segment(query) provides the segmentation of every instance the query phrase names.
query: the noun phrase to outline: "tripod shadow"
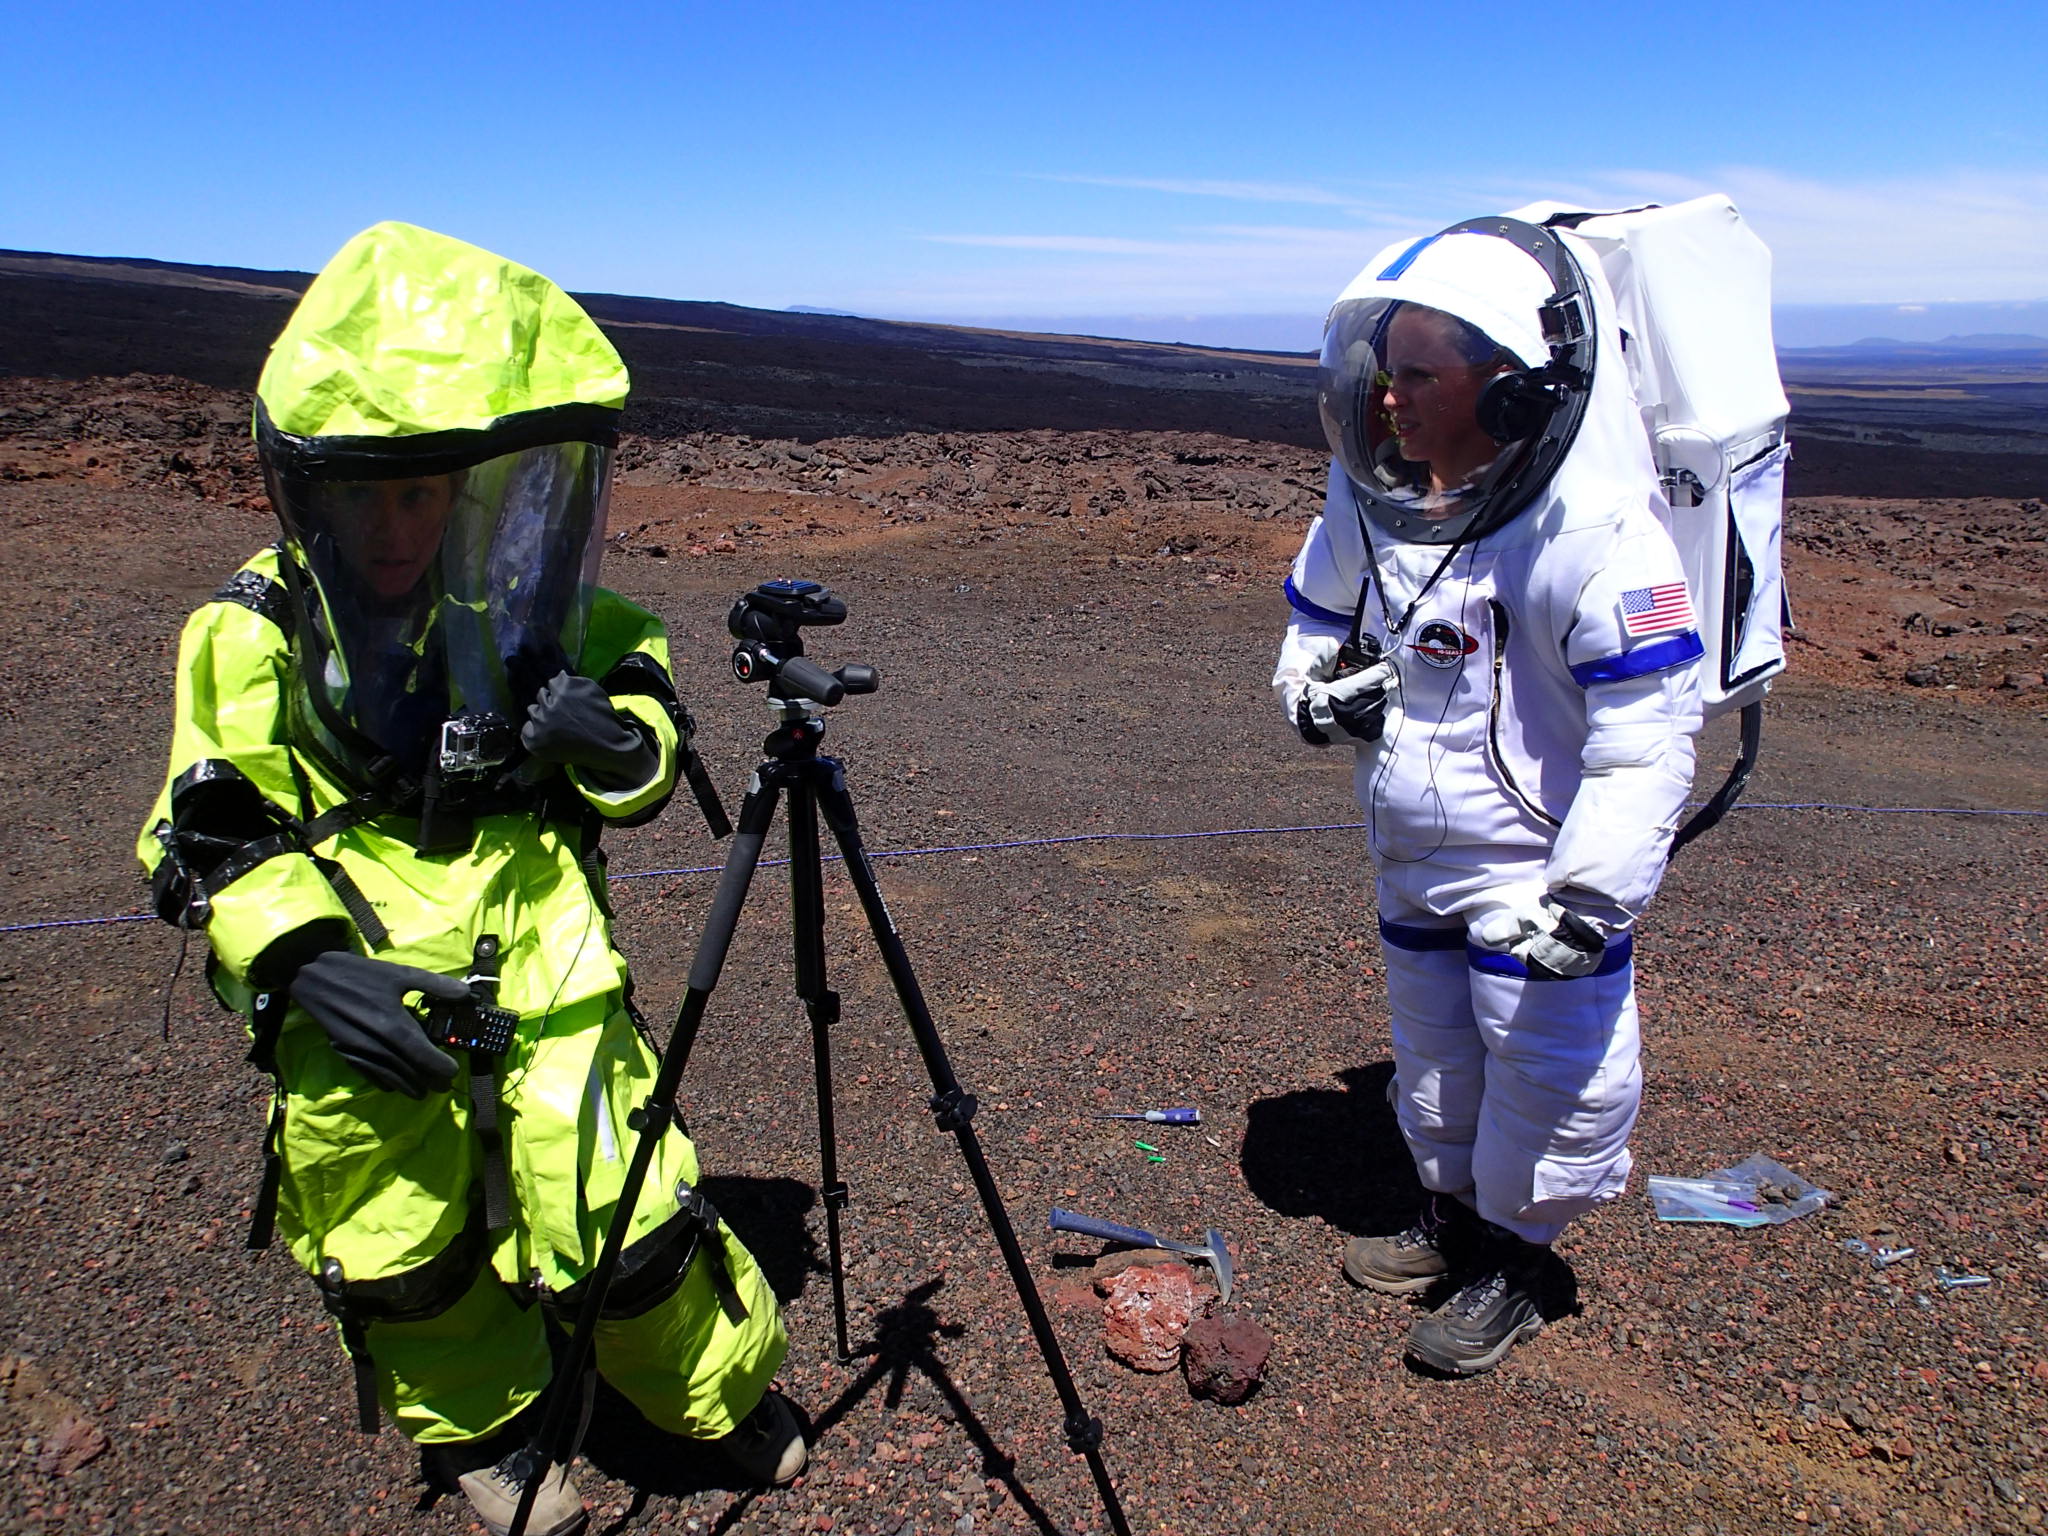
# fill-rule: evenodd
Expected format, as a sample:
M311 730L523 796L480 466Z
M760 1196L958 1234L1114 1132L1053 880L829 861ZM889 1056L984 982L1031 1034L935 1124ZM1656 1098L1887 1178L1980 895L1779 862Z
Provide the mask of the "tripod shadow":
M796 1408L808 1442L814 1444L879 1386L885 1407L900 1408L913 1369L923 1376L943 1401L938 1415L959 1425L980 1454L983 1477L1000 1479L1023 1514L1043 1536L1057 1536L1059 1527L1018 1478L1014 1458L1004 1452L987 1430L967 1395L953 1382L937 1352L938 1341L963 1335L965 1325L942 1322L928 1303L944 1281L933 1278L876 1317L869 1365L813 1418ZM739 1495L711 1529L725 1533L741 1521L762 1489L746 1481L713 1445L672 1435L649 1424L630 1402L599 1379L584 1458L606 1476L632 1487L633 1503L598 1536L618 1536L644 1514L651 1497L685 1498L716 1490Z
M939 1416L957 1423L981 1455L983 1476L1001 1480L1019 1509L1044 1536L1055 1536L1060 1528L1017 1478L1015 1459L1001 1449L980 1420L970 1399L951 1379L936 1351L938 1340L957 1338L965 1331L963 1325L943 1323L928 1303L945 1281L937 1277L922 1284L876 1317L870 1364L815 1418L816 1434L822 1434L841 1420L858 1402L880 1386L886 1408L900 1408L912 1369L922 1375L945 1402Z
M1342 1070L1338 1075L1345 1091L1308 1087L1251 1104L1239 1163L1249 1189L1266 1207L1283 1216L1297 1219L1318 1216L1341 1232L1356 1235L1399 1231L1413 1219L1423 1195L1386 1091L1394 1070L1391 1060Z

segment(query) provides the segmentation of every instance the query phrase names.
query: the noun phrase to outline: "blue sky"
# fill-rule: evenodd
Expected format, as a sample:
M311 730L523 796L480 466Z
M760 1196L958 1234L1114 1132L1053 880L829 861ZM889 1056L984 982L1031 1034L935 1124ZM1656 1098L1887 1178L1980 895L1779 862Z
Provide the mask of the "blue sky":
M1301 315L1311 328L1334 293L1387 240L1547 195L1605 207L1726 190L1775 249L1781 302L1812 304L2048 299L2048 6L1804 3L1675 9L1621 3L1412 5L1037 4L461 5L34 4L0 1L0 246L310 270L358 227L388 216L420 222L515 256L575 288L940 318Z

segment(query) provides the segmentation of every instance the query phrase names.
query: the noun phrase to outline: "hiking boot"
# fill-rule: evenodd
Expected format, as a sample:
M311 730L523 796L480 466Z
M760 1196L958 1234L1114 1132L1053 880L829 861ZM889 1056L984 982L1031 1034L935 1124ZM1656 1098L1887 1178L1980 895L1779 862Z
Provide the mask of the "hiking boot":
M735 1429L713 1442L748 1479L759 1484L779 1486L792 1482L805 1468L808 1457L807 1445L788 1401L771 1389Z
M491 1536L508 1536L526 1485L539 1475L541 1457L531 1446L522 1444L491 1465L462 1470L461 1446L425 1446L429 1467L443 1487L460 1488ZM551 1466L537 1493L526 1527L528 1536L571 1536L586 1529L587 1514L565 1467Z
M1548 1248L1500 1233L1478 1264L1461 1275L1462 1286L1436 1309L1414 1322L1406 1348L1412 1359L1442 1372L1466 1377L1492 1370L1515 1344L1539 1331L1543 1325L1538 1279Z
M1476 1232L1479 1218L1454 1196L1433 1193L1427 1197L1416 1223L1392 1235L1357 1237L1347 1242L1343 1256L1343 1271L1352 1282L1386 1295L1408 1294L1425 1289L1450 1273L1453 1264L1445 1249L1456 1250Z

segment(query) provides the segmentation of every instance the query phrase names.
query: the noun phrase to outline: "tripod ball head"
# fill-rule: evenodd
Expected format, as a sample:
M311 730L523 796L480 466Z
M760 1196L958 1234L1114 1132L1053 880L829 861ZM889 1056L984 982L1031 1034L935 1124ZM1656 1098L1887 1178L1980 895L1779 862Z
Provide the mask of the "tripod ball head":
M849 613L845 603L819 582L787 578L764 582L739 598L728 614L728 630L739 643L730 658L735 677L744 682L768 682L772 696L802 697L829 707L839 703L846 693L872 693L879 683L872 667L851 663L832 674L804 658L801 628L842 623Z

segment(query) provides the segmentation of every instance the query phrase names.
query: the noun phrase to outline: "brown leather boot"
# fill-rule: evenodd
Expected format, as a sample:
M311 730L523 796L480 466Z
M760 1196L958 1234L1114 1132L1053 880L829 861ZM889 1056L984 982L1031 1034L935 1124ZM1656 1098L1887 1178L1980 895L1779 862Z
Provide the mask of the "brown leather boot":
M528 1445L522 1444L502 1456L495 1464L467 1468L462 1445L423 1447L430 1473L442 1486L463 1492L491 1536L507 1536L526 1485L540 1474L540 1456ZM537 1494L527 1525L528 1536L571 1536L586 1529L587 1513L565 1467L551 1466Z
M1429 1193L1416 1222L1399 1233L1353 1238L1345 1245L1343 1271L1352 1282L1384 1294L1398 1295L1422 1291L1450 1273L1456 1250L1476 1246L1481 1225L1477 1215L1452 1195Z

